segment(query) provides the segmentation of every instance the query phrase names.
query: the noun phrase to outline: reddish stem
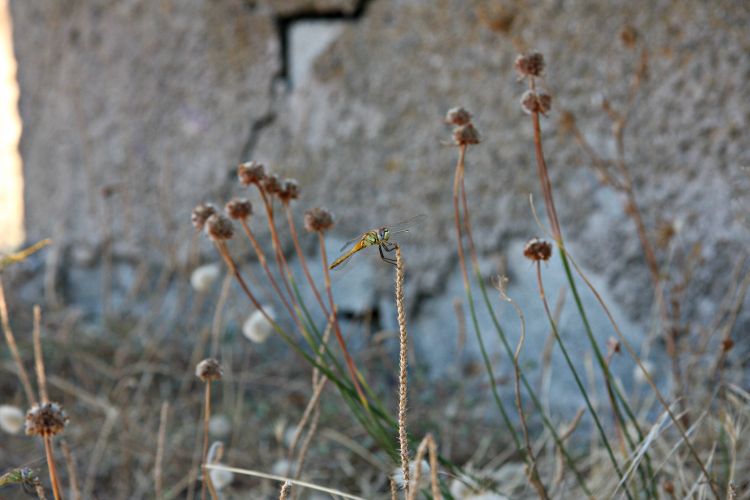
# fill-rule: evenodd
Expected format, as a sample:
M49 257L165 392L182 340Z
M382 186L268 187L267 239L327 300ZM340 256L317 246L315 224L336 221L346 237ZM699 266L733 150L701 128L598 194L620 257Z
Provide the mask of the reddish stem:
M357 374L358 372L341 333L340 326L338 320L337 311L332 292L328 262L323 233L319 231L318 235L325 280L325 287L329 301L331 310L331 316L333 320L334 332L337 340L342 350L351 376L356 390L365 408L369 408L369 404L360 386Z

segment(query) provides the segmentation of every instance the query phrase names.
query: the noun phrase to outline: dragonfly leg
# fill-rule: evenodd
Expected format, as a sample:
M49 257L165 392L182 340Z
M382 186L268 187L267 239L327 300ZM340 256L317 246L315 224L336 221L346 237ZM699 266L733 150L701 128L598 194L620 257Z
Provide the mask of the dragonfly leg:
M389 250L387 246L384 244L378 246L381 257L382 260L392 265L397 265L396 261L395 259L386 257L383 251L384 247L389 252L396 248L394 247L393 249Z

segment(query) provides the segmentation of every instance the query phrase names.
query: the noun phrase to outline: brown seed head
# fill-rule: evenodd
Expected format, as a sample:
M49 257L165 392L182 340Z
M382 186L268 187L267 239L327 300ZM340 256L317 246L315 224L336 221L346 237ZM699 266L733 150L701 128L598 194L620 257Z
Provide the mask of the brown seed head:
M269 195L279 194L283 189L282 182L278 175L274 174L266 176L262 182L262 186Z
M457 107L449 110L446 115L445 120L446 123L458 126L468 125L471 121L472 117L471 113L462 107Z
M292 179L285 179L282 185L282 189L279 193L280 198L285 204L292 200L299 198L300 193L299 186L296 180Z
M334 222L332 214L328 211L322 208L317 207L306 211L304 219L305 227L308 232L325 232L333 226Z
M521 79L528 77L541 77L544 71L545 65L544 57L538 52L533 52L517 56L514 66Z
M194 227L199 231L203 229L206 222L208 218L212 215L216 213L215 209L212 204L201 203L194 208L191 215L191 220Z
M25 431L27 435L53 436L63 431L66 424L69 420L61 405L53 402L34 405L26 414L26 426Z
M563 110L561 114L559 124L562 131L567 133L575 131L576 124L576 120L575 115L571 112L567 110Z
M264 165L258 162L252 161L239 164L238 171L238 178L241 184L248 186L252 184L257 184L263 180L266 176L266 173Z
M218 214L211 215L206 222L206 231L210 238L215 241L222 241L230 239L233 237L234 231L233 226L230 219L223 215L216 213Z
M225 205L225 210L227 214L231 219L240 220L244 220L252 215L252 205L249 200L242 198L234 198Z
M549 94L542 92L538 93L528 89L522 96L521 100L522 108L527 114L538 113L546 114L551 108L551 102L552 98Z
M532 238L525 246L523 252L524 256L529 259L535 261L548 261L552 253L552 248L551 244L543 240L536 238Z
M665 480L663 484L663 488L666 493L670 495L674 495L675 491L675 488L673 482L669 480Z
M624 27L620 33L620 39L624 46L628 48L632 48L636 45L639 36L637 30L629 25Z
M479 144L481 141L481 137L477 129L470 122L468 124L456 127L453 132L453 138L455 143L460 146Z
M196 376L204 382L215 381L222 379L223 371L218 361L213 358L206 358L196 365Z
M725 353L729 351L733 348L735 343L734 342L731 338L727 337L727 338L723 339L721 343L722 349Z

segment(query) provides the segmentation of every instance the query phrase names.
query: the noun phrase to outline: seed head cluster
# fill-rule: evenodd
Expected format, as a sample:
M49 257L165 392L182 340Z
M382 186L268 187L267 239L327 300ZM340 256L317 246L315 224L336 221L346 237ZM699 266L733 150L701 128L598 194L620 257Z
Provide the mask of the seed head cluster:
M215 241L223 241L231 239L234 234L234 229L230 219L223 215L217 213L210 216L206 222L206 232L211 239Z
M304 219L305 227L308 232L325 232L333 226L334 222L332 214L328 211L322 208L317 207L306 211Z
M536 238L534 238L527 242L524 248L523 253L525 257L533 261L547 261L551 257L552 251L552 247L550 243L546 241Z
M521 104L524 111L529 114L538 113L546 114L551 108L552 97L548 94L543 92L537 92L533 90L528 90L522 95Z
M449 110L446 115L445 122L456 126L462 126L470 123L472 118L471 113L462 107L457 107Z
M203 229L209 217L215 214L216 210L212 204L201 203L194 208L191 215L191 220L194 227L199 231Z
M224 374L219 361L213 358L206 358L196 365L196 376L204 382L215 381L220 380Z
M283 187L282 182L279 176L275 174L270 174L272 175L267 175L261 184L266 192L271 195L277 195L282 191Z
M514 66L521 80L528 77L540 77L543 75L545 67L545 63L543 55L538 52L530 52L530 53L518 55L515 61Z
M25 431L27 435L53 436L62 432L69 419L60 404L52 402L34 405L27 413Z
M299 185L296 180L292 179L285 179L283 182L281 191L277 194L283 203L288 203L292 200L298 199L300 194Z
M230 218L236 220L245 220L253 214L251 201L243 198L234 198L225 205L225 211Z
M456 145L463 146L479 144L481 141L481 137L478 131L471 122L472 118L472 114L464 108L460 107L456 107L449 110L446 115L445 122L455 126L453 133L453 140Z
M259 162L253 161L249 161L239 165L238 170L238 178L241 184L248 186L259 183L265 179L266 175L265 166Z

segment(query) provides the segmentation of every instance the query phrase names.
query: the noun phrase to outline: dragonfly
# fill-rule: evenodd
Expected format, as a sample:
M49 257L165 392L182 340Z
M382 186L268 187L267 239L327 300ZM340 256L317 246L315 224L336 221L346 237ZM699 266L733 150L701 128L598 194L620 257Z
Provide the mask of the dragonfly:
M391 265L396 265L396 260L388 255L397 248L397 244L390 240L395 235L408 232L412 228L421 224L426 219L426 215L419 215L407 220L396 224L384 226L366 232L346 242L340 250L344 253L340 256L330 265L329 269L333 270L346 262L356 253L368 247L377 246L382 260ZM345 252L348 247L352 247Z

